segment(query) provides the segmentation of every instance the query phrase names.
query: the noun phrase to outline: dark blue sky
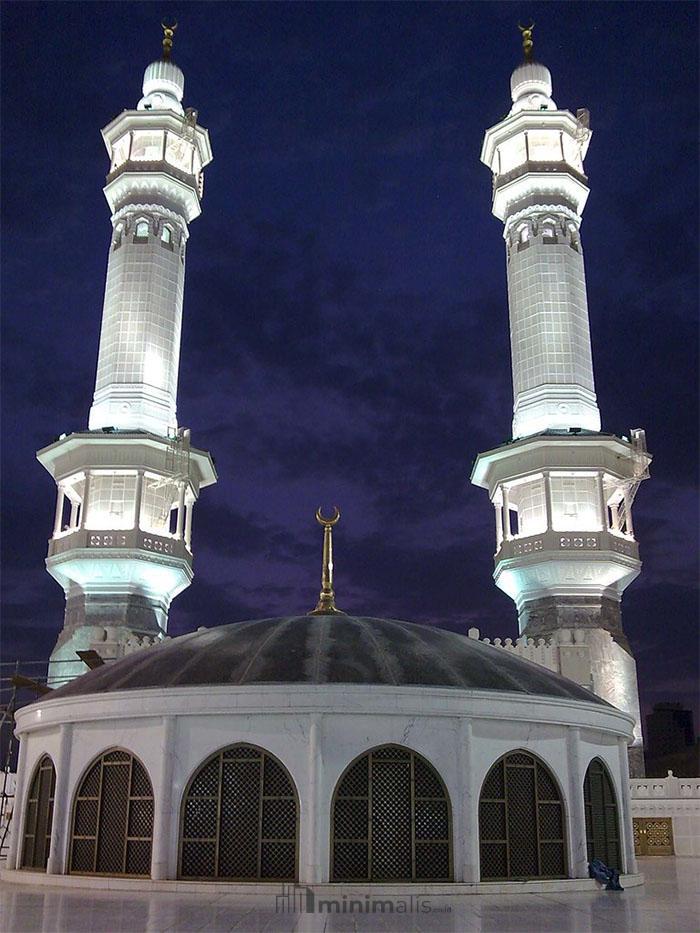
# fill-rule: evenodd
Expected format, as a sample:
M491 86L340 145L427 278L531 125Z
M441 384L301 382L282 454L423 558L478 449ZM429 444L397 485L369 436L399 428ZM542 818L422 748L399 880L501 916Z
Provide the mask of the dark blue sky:
M203 216L190 226L178 413L197 445L213 452L221 481L202 495L194 520L195 582L172 606L171 633L247 618L307 611L318 596L321 534L312 517L317 505L339 503L344 514L335 539L338 604L353 612L423 621L461 630L476 624L490 637L516 635L515 606L492 585L493 517L487 495L467 482L475 455L509 438L512 407L502 226L490 213L491 175L478 159L484 130L508 112L510 72L520 59L517 20L535 19L535 56L550 67L558 106L590 108L593 138L585 165L592 187L581 230L587 270L595 375L605 431L646 427L654 478L639 491L634 519L645 567L623 601L623 622L637 655L644 704L670 699L695 702L698 650L697 554L698 14L692 3L248 4L14 3L2 9L3 591L4 659L47 657L62 623L63 594L42 567L56 499L54 486L33 455L62 431L85 430L94 380L110 223L101 190L108 165L99 130L121 110L137 105L143 68L158 55L163 13L179 18L174 57L186 74L186 100L211 133L215 159L207 173Z

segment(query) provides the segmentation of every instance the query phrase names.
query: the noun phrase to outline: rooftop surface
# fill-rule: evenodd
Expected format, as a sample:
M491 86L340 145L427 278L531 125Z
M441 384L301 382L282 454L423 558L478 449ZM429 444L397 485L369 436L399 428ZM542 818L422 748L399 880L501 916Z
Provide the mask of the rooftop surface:
M604 701L577 684L527 660L463 635L435 627L400 621L338 614L272 618L240 622L196 631L134 653L122 659L86 673L41 700L133 689L212 685L291 684L370 684L404 686L431 686L500 691L577 700L607 705Z
M697 929L700 901L696 880L699 860L690 858L640 858L640 869L647 878L646 885L620 892L451 896L423 898L423 910L412 913L357 914L318 912L310 913L276 913L274 895L187 894L95 891L84 889L31 889L27 886L0 882L0 905L3 929L15 933L128 933L222 933L229 930L244 933L337 933L341 931L411 933L494 931L501 933L524 933L546 931L561 933L613 933L687 933Z

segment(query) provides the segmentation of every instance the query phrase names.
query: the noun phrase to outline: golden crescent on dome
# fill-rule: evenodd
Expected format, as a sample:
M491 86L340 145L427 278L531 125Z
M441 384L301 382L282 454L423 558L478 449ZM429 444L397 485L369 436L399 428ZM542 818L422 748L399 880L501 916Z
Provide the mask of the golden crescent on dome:
M319 507L316 512L316 518L319 523L324 526L334 526L340 518L340 511L338 507L334 505L333 510L333 515L329 518L325 518L322 513L322 507Z
M164 31L170 31L174 32L178 26L177 20L173 25L169 25L165 22L161 21L161 25Z

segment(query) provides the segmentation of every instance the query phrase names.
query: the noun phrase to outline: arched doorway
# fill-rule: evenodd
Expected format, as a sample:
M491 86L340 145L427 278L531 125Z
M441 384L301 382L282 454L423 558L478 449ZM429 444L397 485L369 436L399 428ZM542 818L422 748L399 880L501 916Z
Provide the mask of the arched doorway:
M585 813L587 849L588 860L599 859L609 867L622 871L619 829L619 821L615 794L611 779L603 762L595 757L588 766L583 784Z
M451 819L449 799L443 782L434 767L415 752L388 744L365 753L348 767L337 785L332 804L331 881L446 881L452 878Z
M26 803L21 867L25 868L46 870L50 847L56 774L52 759L45 754L36 765Z
M541 877L565 877L567 873L563 803L555 781L547 767L532 755L523 751L508 753L492 766L482 786L479 809L479 823L481 880L522 879Z
M89 768L81 782L74 802L69 867L70 873L150 876L153 827L153 794L151 782L143 765L129 751L113 750L102 754Z
M287 771L275 757L253 745L239 744L220 751L207 760L190 780L183 799L180 837L179 876L183 878L248 881L265 880L293 881L297 875L298 801L294 785Z

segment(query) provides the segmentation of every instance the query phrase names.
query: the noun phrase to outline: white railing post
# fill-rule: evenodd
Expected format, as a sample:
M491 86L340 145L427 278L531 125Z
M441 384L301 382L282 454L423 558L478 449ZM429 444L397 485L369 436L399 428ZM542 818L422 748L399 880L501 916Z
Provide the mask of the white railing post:
M86 528L87 515L87 511L89 503L89 499L91 472L88 470L85 471L84 483L83 498L80 511L79 528L83 529Z
M53 535L55 537L59 535L62 529L62 519L65 496L65 491L63 486L60 483L58 486Z
M503 507L502 502L494 501L496 521L496 542L497 544L496 551L500 550L503 540Z
M512 540L510 512L509 488L504 484L502 488L503 492L503 535L505 540L508 541Z
M546 520L546 532L552 531L552 512L551 489L551 479L549 473L545 472L543 475L544 487L545 508Z
M178 492L177 521L175 537L179 540L183 538L185 503L185 483L180 481Z
M599 496L601 515L601 529L604 533L609 530L608 515L608 511L604 488L604 474L599 470L596 475L597 479L597 484Z

